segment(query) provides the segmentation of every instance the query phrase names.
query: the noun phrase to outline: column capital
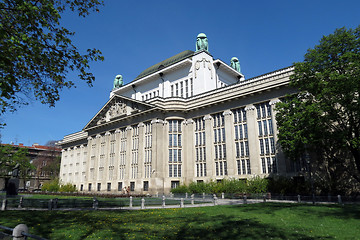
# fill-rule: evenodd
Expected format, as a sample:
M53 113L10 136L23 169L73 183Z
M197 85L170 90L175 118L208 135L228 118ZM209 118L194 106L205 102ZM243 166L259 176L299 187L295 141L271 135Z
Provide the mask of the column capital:
M232 115L232 111L230 110L225 110L223 113L224 116Z
M269 105L274 105L279 102L281 102L277 97L276 99L272 99L269 103Z
M256 109L254 105L248 105L245 107L245 111L251 111Z

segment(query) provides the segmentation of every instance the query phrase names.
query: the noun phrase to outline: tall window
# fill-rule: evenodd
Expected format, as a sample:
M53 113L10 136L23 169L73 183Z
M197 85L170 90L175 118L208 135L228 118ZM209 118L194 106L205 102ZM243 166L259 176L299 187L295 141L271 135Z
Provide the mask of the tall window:
M275 143L273 134L274 130L273 131L272 113L270 105L268 101L267 103L263 103L256 105L257 115L257 121L259 141L260 156L262 168L262 173L277 173L277 160L275 154L276 154Z
M193 96L193 80L194 79L190 78L190 96Z
M108 168L109 172L108 176L108 180L113 180L115 176L114 176L115 152L116 137L115 132L112 132L110 135L110 147L109 160L109 164Z
M249 149L248 138L247 123L246 112L244 108L241 108L233 110L234 121L235 143L237 167L237 173L238 175L247 174L251 174L251 171L249 155Z
M138 159L139 141L139 130L138 126L134 126L136 125L132 126L132 150L131 169L131 178L134 179L138 177Z
M152 165L152 126L151 122L146 122L145 125L145 159L144 163L145 171L145 178L149 178L151 177Z
M120 153L119 170L119 179L124 179L125 175L126 159L126 145L127 141L126 134L126 130L127 129L123 128L121 129L120 130Z
M227 170L226 153L225 122L224 115L221 113L217 113L212 116L213 118L214 143L215 161L215 170L216 176L220 176L227 175Z
M183 86L183 82L180 82L180 96L183 97L184 97L184 93L183 95L184 91Z
M189 95L188 82L187 78L185 81L185 97L187 98Z
M181 120L170 120L168 121L169 125L169 177L181 177L182 173L182 141Z
M194 119L195 125L195 142L196 162L196 177L199 177L206 176L206 156L205 135L205 121L203 117L199 118Z

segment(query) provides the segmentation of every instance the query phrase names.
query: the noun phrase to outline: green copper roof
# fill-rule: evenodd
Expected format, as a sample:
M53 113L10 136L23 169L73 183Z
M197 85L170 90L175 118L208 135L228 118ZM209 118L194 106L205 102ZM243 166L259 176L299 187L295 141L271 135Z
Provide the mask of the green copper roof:
M190 50L186 50L165 60L150 67L146 69L137 76L134 80L134 81L151 74L157 71L167 67L171 65L181 61L187 58L188 58L194 54L194 52Z

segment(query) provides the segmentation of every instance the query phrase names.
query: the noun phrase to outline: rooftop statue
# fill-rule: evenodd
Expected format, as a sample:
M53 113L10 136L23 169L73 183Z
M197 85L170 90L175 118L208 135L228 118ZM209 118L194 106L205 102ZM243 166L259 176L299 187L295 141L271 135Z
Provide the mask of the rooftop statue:
M204 33L200 33L199 35L198 33L196 44L196 51L199 51L204 50L208 51L208 41L207 37Z
M232 60L231 61L230 66L234 69L239 72L241 72L240 64L238 58L234 57L230 59Z
M116 75L113 86L113 90L121 87L122 85L123 87L123 79L122 75Z

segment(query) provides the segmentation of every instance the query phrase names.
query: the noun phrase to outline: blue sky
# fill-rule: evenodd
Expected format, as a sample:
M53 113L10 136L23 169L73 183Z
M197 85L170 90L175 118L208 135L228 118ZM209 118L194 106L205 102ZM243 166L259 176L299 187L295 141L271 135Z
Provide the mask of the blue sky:
M62 91L60 100L53 109L40 104L35 101L13 113L7 113L1 117L8 124L1 132L2 143L22 143L29 146L35 143L44 144L50 140L60 140L65 135L82 130L87 123L108 100L115 75L122 74L126 83L132 80L145 69L184 50L195 50L195 42L197 34L203 32L208 36L209 50L215 59L219 58L228 63L233 56L238 57L241 64L242 73L249 78L289 66L298 61L302 61L306 50L317 44L322 36L330 34L338 27L355 28L360 24L360 0L327 1L305 0L242 1L238 0L226 1L211 0L205 1L157 1L142 0L134 1L105 0L105 6L100 8L100 12L92 14L86 18L81 18L74 14L67 13L62 19L63 25L76 33L73 39L81 51L91 48L99 48L102 52L106 61L92 64L91 70L97 78L92 89L78 79L76 74L71 73L67 76L76 83L77 88Z

